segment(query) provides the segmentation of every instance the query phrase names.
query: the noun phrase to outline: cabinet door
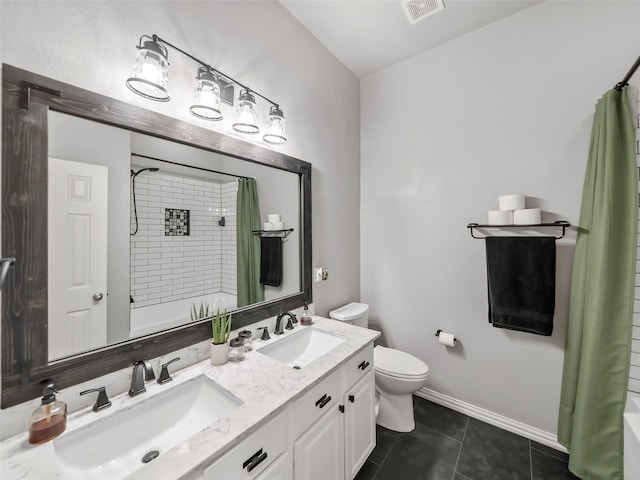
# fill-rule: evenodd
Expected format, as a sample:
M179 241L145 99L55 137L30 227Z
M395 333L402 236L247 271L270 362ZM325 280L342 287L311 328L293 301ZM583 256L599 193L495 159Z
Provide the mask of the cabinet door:
M294 479L299 480L344 480L344 457L343 448L344 442L343 419L337 403L294 442Z
M344 401L345 407L344 423L345 433L345 478L349 480L353 479L368 457L373 450L376 444L375 419L375 388L374 373L370 372L358 381L345 395Z
M293 480L293 467L289 453L287 451L281 455L263 472L259 476L254 479L256 480Z

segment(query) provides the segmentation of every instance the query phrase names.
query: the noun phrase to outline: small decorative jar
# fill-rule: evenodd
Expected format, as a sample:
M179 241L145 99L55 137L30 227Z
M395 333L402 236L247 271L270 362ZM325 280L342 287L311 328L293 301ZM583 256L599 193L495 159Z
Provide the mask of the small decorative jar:
M244 345L246 349L246 351L250 351L253 349L252 342L252 332L249 330L243 330L239 332L238 333L238 338L242 338L244 341Z
M245 359L246 349L244 345L244 340L240 337L231 340L230 345L228 357L230 362L237 362L241 361Z

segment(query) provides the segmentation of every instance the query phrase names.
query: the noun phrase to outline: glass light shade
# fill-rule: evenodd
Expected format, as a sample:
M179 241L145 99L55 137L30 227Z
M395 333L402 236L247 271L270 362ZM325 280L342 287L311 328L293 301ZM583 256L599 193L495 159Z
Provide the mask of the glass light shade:
M267 131L263 137L264 141L271 144L283 144L287 142L286 136L285 121L282 111L277 106L272 106L269 115L270 125Z
M239 133L250 134L257 134L259 131L257 116L257 109L254 96L248 90L242 90L239 96L236 111L236 118L232 128Z
M155 41L145 41L142 46L138 46L138 53L132 76L127 79L126 83L129 88L136 93L148 99L159 101L168 101L170 97L168 90L168 62L166 49L161 45Z
M199 67L196 79L196 86L193 103L189 108L190 112L195 116L207 120L222 120L220 89L216 76L206 67Z

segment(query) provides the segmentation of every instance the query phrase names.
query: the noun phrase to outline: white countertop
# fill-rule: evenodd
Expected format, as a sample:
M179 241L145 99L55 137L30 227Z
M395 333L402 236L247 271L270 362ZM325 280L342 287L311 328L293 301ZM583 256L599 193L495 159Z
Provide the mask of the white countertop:
M291 368L256 351L255 349L287 337L305 327L299 326L293 331L267 341L254 340L254 351L248 352L245 361L215 367L207 360L173 373L173 381L162 386L153 381L146 383L147 392L131 399L126 393L111 398L112 407L96 414L89 407L68 416L66 433L103 421L111 416L148 400L154 396L197 376L204 375L244 402L229 416L219 420L185 442L166 452L153 461L125 477L129 479L177 479L185 477L193 470L208 464L220 457L284 409L288 403L300 396L315 384L333 372L337 367L379 336L377 332L329 319L314 317L314 328L342 337L346 340L327 354L299 370ZM25 479L34 480L71 478L60 466L53 445L54 440L39 446L29 446L25 432L0 443L1 476L3 480Z

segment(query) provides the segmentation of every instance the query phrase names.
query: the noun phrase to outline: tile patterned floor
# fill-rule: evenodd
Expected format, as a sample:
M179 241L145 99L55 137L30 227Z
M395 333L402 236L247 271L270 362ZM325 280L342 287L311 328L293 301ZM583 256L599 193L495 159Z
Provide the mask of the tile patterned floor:
M420 398L414 397L416 428L412 433L397 433L377 426L377 446L354 480L577 480L578 478L569 472L567 466L568 456L553 449Z

